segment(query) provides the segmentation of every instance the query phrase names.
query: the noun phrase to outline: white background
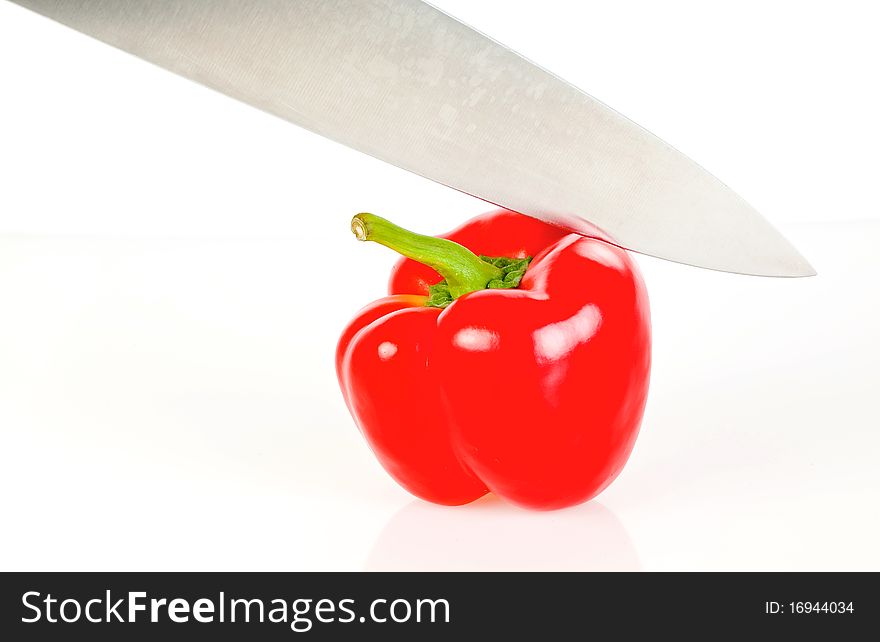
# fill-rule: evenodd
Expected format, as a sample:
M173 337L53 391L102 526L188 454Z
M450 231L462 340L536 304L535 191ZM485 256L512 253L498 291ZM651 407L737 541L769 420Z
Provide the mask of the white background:
M0 516L0 569L880 569L880 499L877 304L880 269L878 12L870 2L525 2L438 0L440 6L588 91L692 156L762 211L811 259L820 276L797 281L738 277L640 258L652 301L655 341L652 390L641 436L625 472L596 502L564 511L530 514L490 498L457 510L423 504L399 489L377 465L341 404L332 368L337 334L358 307L381 295L393 257L382 248L356 244L347 229L355 211L375 211L419 231L440 232L487 208L481 202L368 158L130 57L6 2L0 2Z

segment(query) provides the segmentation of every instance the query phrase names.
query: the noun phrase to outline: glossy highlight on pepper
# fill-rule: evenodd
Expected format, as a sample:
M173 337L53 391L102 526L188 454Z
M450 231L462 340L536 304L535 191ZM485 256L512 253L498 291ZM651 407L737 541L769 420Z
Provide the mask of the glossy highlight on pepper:
M625 250L601 240L584 237L512 211L498 210L476 217L442 238L414 234L377 216L362 213L353 219L352 229L359 240L378 242L404 255L391 274L388 296L366 306L344 330L338 345L336 364L341 389L349 411L385 470L409 492L428 501L449 505L467 504L490 491L517 505L542 510L560 508L587 501L603 490L621 471L634 445L647 397L651 347L649 309L645 287L636 264Z

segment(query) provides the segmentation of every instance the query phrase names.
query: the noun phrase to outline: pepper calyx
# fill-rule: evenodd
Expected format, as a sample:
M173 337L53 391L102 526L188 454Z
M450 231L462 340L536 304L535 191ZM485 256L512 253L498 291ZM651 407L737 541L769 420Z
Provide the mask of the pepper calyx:
M502 274L486 283L485 289L510 289L518 287L533 257L518 258L502 257L491 257L480 255L481 260L500 269ZM443 280L429 287L429 294L425 306L430 307L444 308L449 306L456 298L451 294L447 280Z

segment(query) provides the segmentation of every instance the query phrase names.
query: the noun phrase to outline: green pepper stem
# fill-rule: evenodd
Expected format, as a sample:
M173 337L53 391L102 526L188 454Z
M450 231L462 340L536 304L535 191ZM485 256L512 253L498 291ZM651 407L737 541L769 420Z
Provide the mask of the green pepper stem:
M400 227L381 217L367 213L361 213L354 216L351 223L351 229L359 241L373 241L383 245L409 258L435 269L448 282L450 294L455 298L474 291L485 289L491 280L503 277L502 269L486 262L463 246L450 240L417 234Z

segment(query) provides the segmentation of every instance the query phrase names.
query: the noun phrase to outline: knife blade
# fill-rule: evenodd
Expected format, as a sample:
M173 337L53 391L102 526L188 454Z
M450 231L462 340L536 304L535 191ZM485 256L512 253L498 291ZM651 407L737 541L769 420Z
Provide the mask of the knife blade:
M27 8L162 67L374 157L489 202L593 236L598 235L637 252L709 269L763 276L810 276L816 272L789 242L748 203L689 158L614 110L497 42L421 0L216 0L209 2L177 0L11 0Z

